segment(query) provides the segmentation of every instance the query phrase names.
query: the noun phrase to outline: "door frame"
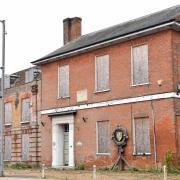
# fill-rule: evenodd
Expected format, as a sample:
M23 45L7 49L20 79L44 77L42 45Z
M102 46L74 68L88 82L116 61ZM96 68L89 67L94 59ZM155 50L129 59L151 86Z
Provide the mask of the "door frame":
M54 168L69 167L73 168L75 166L74 163L74 115L72 114L67 114L69 115L65 115L53 116L52 119L52 167ZM64 166L59 164L57 157L58 157L58 152L59 152L56 146L57 142L57 137L56 133L58 133L58 131L55 131L58 125L62 125L63 124L69 124L69 161L68 166Z

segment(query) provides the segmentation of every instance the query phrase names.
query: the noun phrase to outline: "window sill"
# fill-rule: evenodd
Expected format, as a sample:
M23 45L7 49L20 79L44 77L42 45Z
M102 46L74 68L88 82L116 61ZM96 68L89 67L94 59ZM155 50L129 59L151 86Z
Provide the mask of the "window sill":
M147 83L137 84L131 84L132 87L143 86L151 84L148 82Z
M110 153L96 153L96 155L101 156L110 156L112 154Z
M133 156L150 156L152 154L150 153L133 153Z
M31 122L29 121L23 121L25 122L22 121L19 123L24 124L29 124Z
M7 124L4 124L4 126L11 126L13 124L9 123L5 123Z
M95 91L94 94L106 92L109 92L111 90L109 89L105 89L107 90L103 90Z
M63 97L59 97L56 99L65 99L70 98L70 96L67 96Z

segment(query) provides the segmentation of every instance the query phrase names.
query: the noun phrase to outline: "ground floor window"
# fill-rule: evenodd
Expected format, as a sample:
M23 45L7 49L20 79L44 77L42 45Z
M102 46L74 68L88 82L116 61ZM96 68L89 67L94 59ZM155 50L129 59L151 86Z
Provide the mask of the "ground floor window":
M96 127L97 133L96 131L97 135L97 153L101 153L99 154L103 153L101 154L109 153L109 121L98 121L97 124L97 129Z
M149 118L135 118L134 121L134 154L141 155L146 154L150 154L150 135L149 122Z
M12 140L11 136L5 136L4 139L4 145L5 143L4 150L4 160L9 161L11 160L11 154L12 144Z
M22 134L22 161L26 161L29 160L29 134Z

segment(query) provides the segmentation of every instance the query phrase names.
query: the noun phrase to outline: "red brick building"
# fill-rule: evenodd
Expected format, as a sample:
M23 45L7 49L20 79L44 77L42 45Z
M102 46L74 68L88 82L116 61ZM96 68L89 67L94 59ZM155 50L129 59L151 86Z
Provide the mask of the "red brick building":
M14 163L18 162L31 164L34 165L38 165L40 161L40 133L39 129L40 115L39 110L40 112L40 101L41 95L40 97L41 87L41 72L38 67L35 67L27 69L5 76L5 111L4 134L4 159L5 163Z
M41 128L42 136L42 150L41 154L43 163L57 167L65 166L74 167L75 165L84 164L89 167L95 164L100 167L105 166L111 166L117 158L118 154L118 149L112 139L112 134L115 128L120 125L127 129L128 136L127 145L125 148L124 156L130 165L140 167L151 167L155 165L163 165L166 152L170 149L173 153L175 162L179 164L180 156L180 58L180 36L179 32L180 28L180 6L176 6L171 8L127 22L95 32L85 35L81 35L81 19L76 17L63 20L64 28L64 46L44 57L33 62L33 64L41 66L42 74L42 124Z

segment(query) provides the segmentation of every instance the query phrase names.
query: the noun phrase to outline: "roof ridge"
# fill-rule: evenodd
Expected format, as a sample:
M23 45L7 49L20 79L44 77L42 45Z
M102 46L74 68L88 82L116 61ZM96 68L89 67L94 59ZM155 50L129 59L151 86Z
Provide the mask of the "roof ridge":
M37 62L41 62L42 60L54 57L58 55L59 55L89 46L100 42L106 41L109 39L113 39L117 37L123 36L126 34L132 33L141 30L145 29L169 22L175 21L175 20L180 14L180 5L176 5L171 7L148 14L128 21L125 21L121 23L108 27L95 31L85 34L69 42L65 45L58 48L54 51L43 57L37 60L32 62L32 63L37 64Z
M160 10L146 15L138 17L139 18L130 19L132 20L125 21L121 23L119 23L115 25L110 26L102 29L100 29L96 31L91 32L83 35L76 39L80 39L78 38L86 36L88 35L97 33L103 31L110 29L113 27L119 26L125 24L133 22L138 20L143 19L150 16L160 13L164 11L165 11L179 7L180 7L180 5L176 5L165 9Z

